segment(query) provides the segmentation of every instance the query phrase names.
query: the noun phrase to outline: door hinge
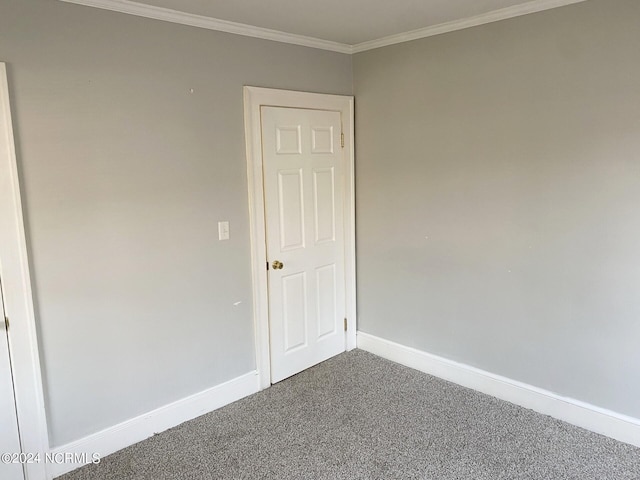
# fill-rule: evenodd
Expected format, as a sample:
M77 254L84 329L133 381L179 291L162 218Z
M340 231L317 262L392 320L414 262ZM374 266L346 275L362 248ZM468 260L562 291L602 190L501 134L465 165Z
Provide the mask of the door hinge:
M8 331L10 323L9 321L9 317L4 316L6 317L4 317L6 331L7 329Z
M344 331L348 331L347 330L348 323L347 318L344 318Z
M345 144L345 140L344 133L341 133L341 147L344 148Z

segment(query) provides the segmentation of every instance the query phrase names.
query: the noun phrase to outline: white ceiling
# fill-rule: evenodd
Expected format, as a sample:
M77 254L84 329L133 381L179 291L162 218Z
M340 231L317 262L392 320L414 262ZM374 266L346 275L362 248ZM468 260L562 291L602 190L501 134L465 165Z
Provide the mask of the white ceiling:
M138 15L235 33L312 46L350 53L380 46L432 35L579 2L585 0L135 0L62 0ZM323 41L314 43L313 38Z

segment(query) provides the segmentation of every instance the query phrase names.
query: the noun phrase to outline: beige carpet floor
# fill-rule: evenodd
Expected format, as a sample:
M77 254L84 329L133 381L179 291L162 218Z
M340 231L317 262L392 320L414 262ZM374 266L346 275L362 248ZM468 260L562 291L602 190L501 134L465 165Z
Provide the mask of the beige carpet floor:
M399 365L359 350L338 356L258 393L160 434L104 458L100 464L87 466L61 477L65 480L99 480L328 479L513 480L517 479L640 480L640 449L613 440Z

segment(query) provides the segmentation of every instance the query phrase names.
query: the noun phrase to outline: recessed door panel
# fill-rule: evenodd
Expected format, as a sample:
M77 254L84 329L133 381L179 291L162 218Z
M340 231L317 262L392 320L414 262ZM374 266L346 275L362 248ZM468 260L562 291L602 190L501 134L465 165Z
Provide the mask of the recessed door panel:
M303 272L282 277L283 305L283 310L285 333L285 352L289 352L294 349L304 347L307 343L307 298L306 273Z
M296 170L285 170L278 173L278 203L281 250L289 250L304 247L304 204L303 193L302 170L298 169Z
M327 265L316 269L316 286L318 327L318 338L320 339L328 335L335 333L337 328L336 320L337 316L336 293L336 265Z
M315 169L313 173L314 183L314 209L315 231L315 243L327 242L331 242L335 240L335 204L334 167L320 169Z
M333 134L333 126L318 126L316 127L312 127L312 139L311 152L315 154L330 154L334 153Z
M297 154L301 154L301 127L298 125L294 126L279 126L276 130L276 153L280 155Z

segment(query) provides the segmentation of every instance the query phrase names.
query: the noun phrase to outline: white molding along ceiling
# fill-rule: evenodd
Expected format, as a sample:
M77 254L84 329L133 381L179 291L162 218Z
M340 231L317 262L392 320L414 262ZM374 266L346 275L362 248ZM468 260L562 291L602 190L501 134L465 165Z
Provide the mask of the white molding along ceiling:
M377 17L387 18L389 23L395 24L396 33L353 43L348 43L329 38L323 39L312 33L308 35L248 24L166 7L157 4L170 5L180 9L187 3L182 0L147 0L143 3L129 0L59 0L68 3L73 3L148 18L235 34L348 54L352 54L386 46L441 34L507 19L582 2L587 0L504 0L498 4L512 3L512 5L472 15L462 15L449 12L449 16L455 15L452 20L430 24L418 29L412 28L404 31L402 19L394 20L394 13L402 10L401 6L393 2L378 2L387 7L375 9ZM369 21L368 14L360 14L358 18L365 22ZM478 0L467 0L469 6ZM294 14L289 20L294 23L296 18ZM441 11L443 1L436 1L440 6ZM233 7L239 8L237 1ZM303 27L296 24L298 30ZM450 5L454 2L443 2Z
M171 9L125 0L60 0L69 3L73 3L159 20L223 32L315 48L343 53L351 53L351 46L335 42L249 25Z
M536 0L534 1L508 7L477 15L427 27L357 44L352 46L352 53L356 53L390 45L396 44L442 34L508 19L529 14L582 2L586 0Z

